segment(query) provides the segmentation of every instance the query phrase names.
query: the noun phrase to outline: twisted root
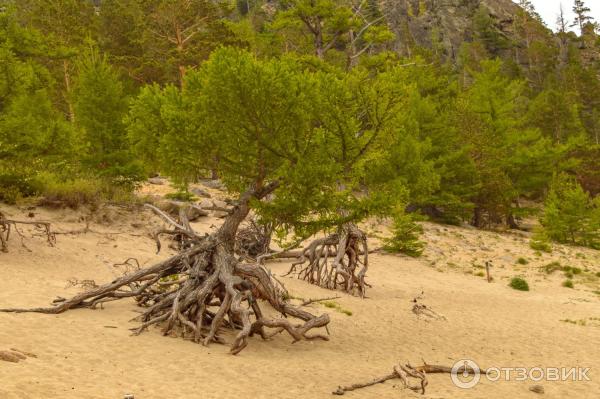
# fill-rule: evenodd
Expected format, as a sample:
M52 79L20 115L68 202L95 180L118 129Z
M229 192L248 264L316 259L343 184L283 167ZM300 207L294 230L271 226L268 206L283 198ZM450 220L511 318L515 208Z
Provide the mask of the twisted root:
M298 260L294 262L286 275L295 275L299 278L319 286L330 289L340 289L351 294L357 293L364 298L367 285L365 281L365 276L368 269L368 248L366 235L354 224L348 224L343 226L340 233L333 234L327 237L315 240L303 250Z

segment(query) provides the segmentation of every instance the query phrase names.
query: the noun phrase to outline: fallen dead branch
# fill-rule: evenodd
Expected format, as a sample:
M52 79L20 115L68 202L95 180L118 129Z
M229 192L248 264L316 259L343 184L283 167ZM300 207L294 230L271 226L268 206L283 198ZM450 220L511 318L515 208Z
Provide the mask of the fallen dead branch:
M428 383L427 374L451 374L453 370L451 367L436 365L430 365L425 363L421 366L414 367L409 364L404 365L400 364L394 366L392 372L386 375L379 377L367 382L356 383L346 386L338 386L337 390L333 391L332 394L337 395L343 395L347 392L356 390L379 384L392 379L400 379L405 389L409 389L416 392L419 392L424 395ZM475 370L465 365L454 371L456 374L465 374L472 375L477 373L486 374L487 370ZM417 386L411 383L410 379L417 379Z
M422 291L419 295L412 299L413 304L412 311L419 319L422 318L426 321L432 320L445 321L447 320L446 317L436 312L432 309L426 305L420 302L424 297L424 292Z
M41 234L45 236L49 245L52 246L56 243L56 236L51 230L50 223L37 221L24 221L8 219L0 211L0 250L3 252L8 252L8 242L13 229L21 238L23 247L25 235L18 228L19 225L27 225L31 226Z

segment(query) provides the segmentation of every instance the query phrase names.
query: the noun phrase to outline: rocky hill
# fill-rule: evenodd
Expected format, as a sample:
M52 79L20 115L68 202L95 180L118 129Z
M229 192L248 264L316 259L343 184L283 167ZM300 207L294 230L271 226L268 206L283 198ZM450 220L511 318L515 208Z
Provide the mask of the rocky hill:
M388 24L397 36L396 50L402 53L410 53L410 46L415 45L428 48L432 48L439 44L450 57L455 58L463 42L473 40L474 18L478 12L486 13L490 16L494 26L499 34L511 40L516 40L514 22L520 8L510 0L380 0L380 7L383 13L388 16Z

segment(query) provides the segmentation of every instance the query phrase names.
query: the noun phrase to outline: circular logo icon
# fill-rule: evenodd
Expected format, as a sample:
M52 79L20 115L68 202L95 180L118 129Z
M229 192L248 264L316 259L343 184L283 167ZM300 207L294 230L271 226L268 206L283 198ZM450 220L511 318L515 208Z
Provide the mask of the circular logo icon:
M451 378L454 385L460 388L464 389L468 389L472 388L479 383L481 377L481 373L478 364L473 361L469 359L463 359L456 362L453 366L451 370Z

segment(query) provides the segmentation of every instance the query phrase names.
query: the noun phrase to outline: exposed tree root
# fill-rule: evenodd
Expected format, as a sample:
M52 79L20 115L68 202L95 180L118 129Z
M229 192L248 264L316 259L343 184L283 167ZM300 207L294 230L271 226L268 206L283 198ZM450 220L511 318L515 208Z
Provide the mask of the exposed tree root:
M365 276L368 269L368 248L366 235L354 224L345 224L340 232L314 241L302 251L300 258L294 262L286 275L292 274L310 283L329 289L340 289L351 294L357 294L364 298L367 285L365 281Z
M393 371L386 375L379 377L367 382L360 383L356 383L346 386L338 386L337 390L331 393L335 395L343 395L347 392L379 384L392 379L400 379L405 389L409 389L416 392L419 392L424 395L428 383L427 374L435 374L452 373L452 368L447 366L431 365L425 363L425 365L414 367L409 364L404 365L400 364L393 367ZM476 371L466 366L457 369L455 373L466 374L474 374L478 372L482 374L486 374L486 370L480 370ZM418 380L418 385L411 384L410 378Z
M178 335L206 345L212 342L225 343L222 333L225 328L238 332L231 344L231 353L237 354L248 345L247 338L257 334L265 339L285 330L292 336L293 341L318 339L327 340L325 335L310 333L312 329L326 326L329 322L329 317L326 313L318 317L292 305L285 299L289 297L284 287L275 280L266 269L257 264L241 263L235 259L234 242L237 229L249 212L249 201L254 197L259 199L274 189L273 184L260 189L250 191L242 195L239 203L218 231L210 235L201 236L192 229L183 211L178 222L155 207L149 206L171 226L157 233L157 243L160 249L159 233L181 237L181 253L150 267L136 270L107 284L97 287L66 300L56 301L53 307L26 309L0 309L3 312L31 312L58 314L70 309L83 308L94 308L104 303L125 298L133 298L144 310L137 319L141 324L133 330L136 335L154 325L161 325L163 334ZM271 319L262 314L261 306L266 302L284 317ZM299 319L300 323L294 324L285 317ZM277 329L270 334L265 329Z
M251 219L245 223L245 225L238 230L236 237L236 253L246 258L256 260L260 256L270 252L271 237L273 232L272 224L262 224L255 219Z
M50 230L50 224L46 222L30 221L22 221L7 219L0 211L0 251L4 252L8 252L8 241L13 229L23 240L24 234L18 229L18 225L29 225L34 227L41 235L45 236L49 245L52 246L55 244L56 240L55 234Z

